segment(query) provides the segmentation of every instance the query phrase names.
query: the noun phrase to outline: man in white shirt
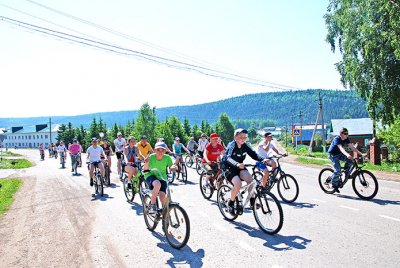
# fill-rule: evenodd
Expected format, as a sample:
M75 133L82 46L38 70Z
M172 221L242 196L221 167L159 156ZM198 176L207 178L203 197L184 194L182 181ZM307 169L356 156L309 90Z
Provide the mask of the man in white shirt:
M65 162L67 149L65 146L63 141L60 141L59 147L58 145L57 147L57 151L60 157L60 165L62 161L62 159L63 157Z
M96 165L100 170L103 177L104 177L104 168L103 164L101 160L102 157L105 158L104 152L102 148L99 146L97 146L97 138L92 138L92 146L89 147L87 151L87 163L90 163L90 168L89 172L90 178L90 186L93 186L93 172Z
M198 152L201 158L203 158L203 154L206 147L209 142L207 139L207 136L204 132L201 136L201 137L198 142Z
M257 152L261 157L266 158L273 156L274 154L273 152L277 153L275 154L280 154L278 150L276 148L272 143L273 138L271 133L267 131L264 135L265 139L260 143L259 144L257 148ZM264 173L262 185L264 187L267 185L269 177L269 172L267 166L264 170ZM272 167L272 168L273 173L277 166L276 162L272 159L266 159L266 164Z
M122 172L121 165L121 161L125 144L126 144L126 140L122 137L122 133L120 132L117 133L117 137L114 141L115 148L115 152L118 160L117 166L118 170L118 174L120 174L120 176Z

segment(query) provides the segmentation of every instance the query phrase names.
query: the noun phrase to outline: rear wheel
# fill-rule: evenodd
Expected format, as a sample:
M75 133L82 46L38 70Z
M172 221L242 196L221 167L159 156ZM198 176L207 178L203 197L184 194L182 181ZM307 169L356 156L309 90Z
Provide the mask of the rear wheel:
M157 214L149 214L148 211L151 205L151 196L147 194L146 194L143 199L143 213L146 225L149 230L152 231L155 229L158 223L158 222L157 218L156 220Z
M190 225L189 218L185 210L177 204L171 204L165 214L163 218L163 229L167 240L170 245L176 249L180 249L186 245L190 235Z
M214 191L214 187L212 185L210 181L207 181L207 175L208 174L204 173L200 176L200 180L199 184L201 192L204 198L209 200L212 196Z
M281 206L279 202L275 196L271 192L266 192L257 196L255 201L253 205L253 213L256 221L259 226L265 233L272 234L278 233L282 227L283 223L283 211Z
M356 194L362 199L369 200L376 196L376 195L378 191L378 182L375 176L370 172L366 170L362 170L358 172L357 172L353 175L352 186Z
M217 196L217 201L219 209L221 213L226 220L231 221L235 220L238 216L238 214L234 213L230 213L228 209L228 201L230 200L231 192L231 187L227 185L223 185L218 189Z
M335 171L331 168L325 168L323 169L322 169L319 175L319 184L322 190L326 193L331 194L335 191L332 186L332 180L334 172Z
M293 176L289 174L286 174L280 178L277 185L279 195L284 202L290 203L294 202L297 198L299 193L299 188L298 184L296 180Z
M131 181L128 185L128 181L129 182L127 177L126 175L123 181L123 187L125 195L128 201L131 202L134 200L135 194L134 187ZM130 189L129 187L130 185Z

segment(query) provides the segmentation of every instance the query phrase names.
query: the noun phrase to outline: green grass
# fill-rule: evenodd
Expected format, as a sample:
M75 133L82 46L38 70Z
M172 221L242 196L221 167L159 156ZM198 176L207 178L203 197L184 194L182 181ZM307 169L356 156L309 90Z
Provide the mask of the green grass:
M308 164L319 165L321 166L325 164L330 164L331 162L330 160L326 159L319 159L308 157L307 157L300 156L296 158L296 162L297 161L304 164Z
M364 168L368 170L386 171L389 172L400 172L400 163L391 163L386 161L382 161L381 165L373 165L369 163L369 162L365 164Z
M13 178L15 179L10 179L0 180L0 216L6 212L13 201L13 197L14 195L22 184L22 180Z
M0 155L1 156L22 156L22 155L15 153L14 153L10 151L3 151Z
M0 162L0 169L15 169L28 168L32 166L32 163L25 159L7 159L3 158Z

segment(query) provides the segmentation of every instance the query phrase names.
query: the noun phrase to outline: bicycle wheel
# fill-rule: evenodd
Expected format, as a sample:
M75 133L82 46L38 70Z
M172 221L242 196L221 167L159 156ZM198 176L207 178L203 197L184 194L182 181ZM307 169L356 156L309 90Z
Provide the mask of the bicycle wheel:
M105 184L108 186L110 186L110 170L108 166L107 167L105 170Z
M208 174L204 173L200 176L200 180L199 184L201 192L204 198L208 200L212 197L214 191L214 187L212 187L211 183L206 181L208 180L206 178L207 175Z
M142 202L143 202L143 199L147 192L150 191L150 188L147 182L144 178L141 177L139 183L139 195Z
M262 183L262 179L264 175L263 173L259 171L255 171L252 175L254 180L255 179L257 181L258 185L261 185Z
M63 156L62 161L61 163L62 165L63 170L65 167L65 160Z
M267 193L259 194L256 198L256 200L253 205L253 213L256 221L259 226L265 233L272 234L278 233L281 229L283 224L283 218L284 220L283 212L282 208L277 198L270 192L265 192Z
M134 187L131 181L130 186L132 187L128 188L128 180L127 176L126 176L123 181L123 187L125 195L127 199L127 201L132 202L134 200L135 194Z
M197 171L198 175L201 175L203 172L202 163L201 165L201 160L198 158L196 158L196 173Z
M229 212L228 209L228 202L230 199L231 191L231 187L227 185L220 185L222 186L218 189L217 196L217 201L219 209L221 213L226 220L231 221L235 220L238 216L238 214L234 213L234 214Z
M149 230L152 231L155 229L158 223L158 220L156 219L157 215L156 217L157 214L150 214L149 215L148 210L151 204L151 196L147 194L146 194L143 199L143 213L146 225Z
M360 172L356 172L354 175L352 182L352 186L356 194L362 199L369 200L376 196L376 195L378 191L378 182L375 176L370 172L366 170L361 170Z
M163 229L167 240L170 245L174 248L179 249L183 247L187 244L190 234L190 223L189 218L185 210L177 204L171 204L168 209L165 213L163 219Z
M277 187L278 189L278 193L282 200L288 203L292 203L293 202L297 199L299 192L299 188L298 184L296 180L293 176L289 174L285 174L285 175L281 177L278 181Z
M99 193L99 186L97 180L97 176L95 176L93 180L93 183L95 191L95 195Z
M322 169L319 175L319 184L322 190L326 193L331 194L335 191L332 186L332 179L334 171L332 168L326 168Z
M96 175L96 179L98 186L99 193L102 197L104 193L103 180L103 179L100 173L99 173L97 174Z
M186 168L185 164L182 163L181 168L181 177L182 183L183 181L186 185L187 181L187 166Z
M190 155L186 155L185 158L185 162L186 166L190 168L191 167L193 166L193 160L191 156Z

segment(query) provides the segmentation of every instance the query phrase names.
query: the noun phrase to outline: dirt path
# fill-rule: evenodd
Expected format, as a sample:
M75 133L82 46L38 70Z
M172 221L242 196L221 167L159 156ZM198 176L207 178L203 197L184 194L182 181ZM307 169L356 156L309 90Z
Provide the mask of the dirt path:
M36 165L29 169L17 171L0 171L0 178L7 177L19 177L23 179L24 183L17 195L11 209L0 220L0 267L64 267L91 266L92 260L89 247L89 239L92 227L94 203L90 202L90 194L87 190L80 186L80 182L67 176L65 170L58 169L57 160L49 159L45 161L38 161L37 152L27 150L23 152L32 162L36 158Z

